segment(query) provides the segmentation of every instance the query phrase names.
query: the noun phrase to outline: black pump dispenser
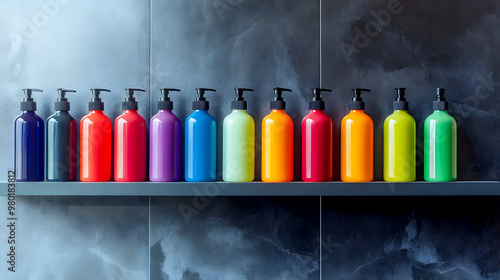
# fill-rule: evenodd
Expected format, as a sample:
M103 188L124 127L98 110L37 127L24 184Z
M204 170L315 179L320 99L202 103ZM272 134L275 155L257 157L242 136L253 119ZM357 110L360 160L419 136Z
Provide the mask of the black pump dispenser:
M60 89L57 89L59 97L58 97L56 102L54 104L55 111L69 111L70 109L70 104L68 100L65 96L67 92L76 92L75 90L59 88Z
M271 110L275 109L280 110L285 110L286 108L286 103L283 99L282 97L282 93L286 91L287 92L292 92L292 90L285 88L276 87L276 88L272 89L274 90L274 94L276 95L273 101L270 102L270 108Z
M444 99L445 89L441 88L437 88L437 96L436 101L433 101L433 109L436 110L448 110L448 102Z
M254 90L253 89L245 88L235 88L235 93L237 96L235 100L231 102L231 109L246 110L247 108L247 103L244 99L243 97L243 93L246 91L254 92Z
M157 104L158 110L173 110L173 103L170 99L169 97L169 93L172 91L175 91L180 92L180 90L179 89L169 88L161 88L160 91L162 96L161 97Z
M109 92L111 91L107 89L103 89L95 88L96 89L91 89L93 97L92 98L88 105L88 107L89 111L98 110L104 110L104 104L101 100L100 95L103 91Z
M134 93L137 91L145 92L145 90L143 89L132 88L128 88L124 90L126 91L126 97L125 101L122 102L122 110L138 110L138 104L135 99L134 97Z
M209 103L204 96L207 90L208 91L216 92L216 90L208 88L197 88L196 91L197 89L198 96L195 101L193 101L192 109L195 110L208 110L209 108Z
M309 110L324 110L325 108L325 103L322 99L321 97L321 93L327 91L325 92L329 92L333 91L329 89L315 88L313 91L314 96L312 101L309 102Z
M406 88L395 88L395 89L397 92L397 97L395 101L393 101L393 110L408 110L408 103L406 100L405 96L405 92Z
M23 111L36 111L36 103L32 97L32 92L43 92L43 90L39 89L30 88L27 88L23 89L24 94L24 98L23 99L20 103L20 110Z
M353 96L352 101L349 102L349 110L364 110L365 108L365 104L363 100L362 99L361 94L364 92L371 92L371 90L362 88L356 88L352 89Z

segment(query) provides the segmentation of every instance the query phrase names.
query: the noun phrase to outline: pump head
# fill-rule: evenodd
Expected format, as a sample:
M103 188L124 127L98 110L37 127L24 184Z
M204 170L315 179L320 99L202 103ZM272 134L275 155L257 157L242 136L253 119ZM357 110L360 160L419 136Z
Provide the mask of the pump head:
M57 89L58 93L58 97L55 103L54 104L55 111L69 111L70 109L70 104L65 96L67 92L76 92L75 90L59 88Z
M173 103L170 99L169 97L169 93L172 91L175 91L180 92L180 90L179 89L169 88L163 88L161 89L160 90L161 96L157 106L158 106L158 110L173 110Z
M283 92L292 92L292 90L285 88L276 87L276 88L272 89L274 90L274 94L276 95L273 101L271 101L270 105L270 109L272 110L274 109L281 110L285 110L286 108L286 102L283 100L282 95Z
M437 88L437 92L436 101L433 101L433 109L436 110L447 110L448 108L448 103L445 99L444 95L445 93L445 89L443 88Z
M36 111L36 103L32 97L32 93L35 92L43 92L43 90L39 89L29 88L25 88L24 90L23 88L24 96L24 97L20 104L20 107L21 111Z
M208 110L209 108L209 103L204 96L204 94L208 91L216 92L216 90L208 88L196 88L198 96L195 101L193 101L192 109L195 110Z
M100 96L101 92L110 92L110 90L106 89L94 88L96 89L91 89L92 93L92 98L88 105L88 107L89 111L96 110L100 110L100 111L104 110L104 104L101 100Z
M134 93L138 91L142 92L146 92L145 91L144 89L132 88L127 88L126 90L125 88L126 96L125 101L122 102L122 110L137 110L138 108L138 104L135 99L134 94Z
M362 93L365 92L371 92L371 90L362 88L353 88L352 90L353 96L352 101L349 102L349 109L352 110L364 110L365 108L365 104L361 96Z
M246 110L247 108L247 103L244 99L243 97L243 93L246 91L254 92L254 90L253 89L245 88L235 88L235 93L237 96L235 100L231 102L231 108L233 109L237 109Z
M321 95L322 92L330 92L333 90L328 89L316 88L311 90L313 90L313 92L314 96L312 101L309 102L309 110L324 110L325 108L325 102L322 100Z
M396 99L397 100L393 101L393 110L408 110L408 102L406 101L405 92L406 88L395 88L397 95Z

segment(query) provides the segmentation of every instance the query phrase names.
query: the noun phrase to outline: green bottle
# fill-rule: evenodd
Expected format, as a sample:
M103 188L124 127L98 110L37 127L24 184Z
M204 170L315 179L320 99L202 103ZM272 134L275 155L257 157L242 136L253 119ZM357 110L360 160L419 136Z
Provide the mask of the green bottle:
M243 91L253 91L252 89L240 88L234 89L238 97L231 104L232 112L224 119L223 126L223 160L222 162L223 180L233 182L249 182L254 180L255 158L255 124L253 119L246 111L247 107L247 103L243 98Z
M397 97L393 104L394 113L387 117L384 123L384 180L390 182L410 182L416 180L416 126L414 118L407 112L408 108L408 104L405 97L405 88L396 88L397 93Z
M444 89L437 87L437 99L433 103L434 112L425 120L424 131L424 181L440 182L453 181L457 179L457 128L455 119L447 113L448 103L444 97Z

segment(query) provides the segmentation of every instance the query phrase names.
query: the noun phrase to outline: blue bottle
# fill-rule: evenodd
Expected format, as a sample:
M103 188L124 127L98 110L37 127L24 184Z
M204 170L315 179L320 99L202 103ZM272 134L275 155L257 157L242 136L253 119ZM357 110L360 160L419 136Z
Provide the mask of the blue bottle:
M36 103L32 97L32 92L43 92L39 89L23 89L25 97L20 104L21 111L23 111L22 115L16 118L14 125L15 144L14 148L15 154L14 158L15 174L16 181L44 181L44 120L36 114Z
M76 120L69 114L70 104L65 96L67 92L77 92L73 90L59 88L57 89L59 97L54 104L54 108L56 112L49 117L46 122L46 163L45 168L47 181L76 181L76 157L77 159L76 146L77 129Z
M215 90L206 88L197 88L198 97L193 103L192 107L194 111L185 121L185 180L194 182L215 181L216 177L216 123L214 117L208 113L209 106L209 102L205 99L204 95L206 91L211 91L215 92Z

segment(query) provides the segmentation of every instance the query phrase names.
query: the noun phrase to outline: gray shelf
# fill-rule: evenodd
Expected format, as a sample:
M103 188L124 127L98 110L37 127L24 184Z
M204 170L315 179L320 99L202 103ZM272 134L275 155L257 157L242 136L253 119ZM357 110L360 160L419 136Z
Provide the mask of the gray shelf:
M459 181L457 182L436 183L424 182L398 183L377 182L363 183L326 182L316 183L295 182L283 183L271 183L253 182L243 183L221 182L171 182L167 183L147 182L121 183L115 182L94 183L72 182L16 182L16 195L21 196L195 196L199 195L214 196L473 196L482 195L495 196L500 195L500 181ZM7 187L5 182L0 193L1 197L7 195Z

